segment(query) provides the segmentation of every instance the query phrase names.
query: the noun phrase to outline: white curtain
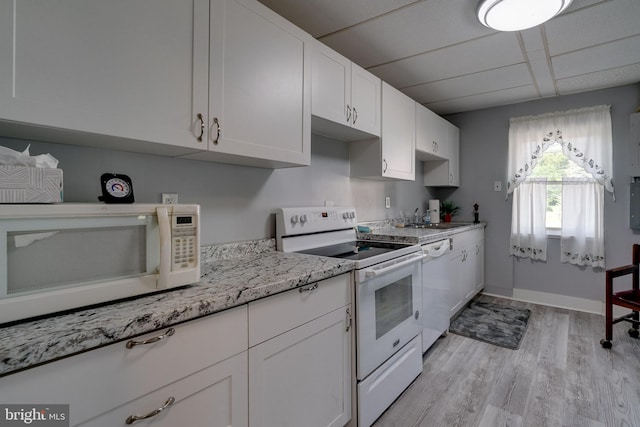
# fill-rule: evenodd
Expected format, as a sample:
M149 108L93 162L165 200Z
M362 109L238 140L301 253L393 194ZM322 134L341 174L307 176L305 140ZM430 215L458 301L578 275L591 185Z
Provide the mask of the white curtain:
M537 116L527 116L510 119L507 194L512 193L515 188L530 175L538 160L549 146L557 141L563 148L563 153L589 173L611 193L614 193L612 178L612 139L610 105L604 105L559 112L549 113Z
M603 208L604 202L603 188L611 193L615 199L612 177L612 141L610 105L603 105L547 114L514 118L510 120L509 141L507 195L513 193L513 203L510 254L537 259L546 259L546 228L540 225L540 206L545 216L546 198L540 203L539 183L532 183L534 189L524 189L524 185L545 150L555 142L561 145L565 156L583 168L593 178L577 182L563 182L561 249L561 261L579 265L604 266ZM536 209L530 203L540 204ZM516 190L522 187L523 191Z
M510 245L510 254L519 257L546 260L547 245L546 232L546 179L536 178L519 183L521 184L514 190Z
M600 267L604 269L604 232L603 228L604 194L603 185L592 179L586 178L563 179L562 201L561 256L561 262L584 266Z

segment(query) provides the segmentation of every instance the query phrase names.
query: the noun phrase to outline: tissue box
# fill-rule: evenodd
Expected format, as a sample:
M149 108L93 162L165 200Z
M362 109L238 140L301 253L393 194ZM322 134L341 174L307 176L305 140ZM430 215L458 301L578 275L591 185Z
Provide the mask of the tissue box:
M32 167L0 165L0 203L58 203L62 202L63 186L63 172L61 169L49 168L38 168Z

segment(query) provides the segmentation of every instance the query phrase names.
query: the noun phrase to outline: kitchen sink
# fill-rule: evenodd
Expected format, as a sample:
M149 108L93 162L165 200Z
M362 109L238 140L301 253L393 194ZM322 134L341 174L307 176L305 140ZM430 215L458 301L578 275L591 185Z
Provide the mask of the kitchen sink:
M404 228L427 229L449 229L461 227L471 225L468 223L448 223L442 222L444 223L415 223L405 224Z

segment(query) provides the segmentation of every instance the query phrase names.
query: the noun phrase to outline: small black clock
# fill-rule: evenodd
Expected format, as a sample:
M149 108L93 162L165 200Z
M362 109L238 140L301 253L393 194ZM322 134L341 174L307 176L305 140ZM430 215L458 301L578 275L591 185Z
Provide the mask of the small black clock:
M106 203L134 203L134 198L132 182L128 176L123 174L105 173L101 175L101 185L102 195L97 198Z

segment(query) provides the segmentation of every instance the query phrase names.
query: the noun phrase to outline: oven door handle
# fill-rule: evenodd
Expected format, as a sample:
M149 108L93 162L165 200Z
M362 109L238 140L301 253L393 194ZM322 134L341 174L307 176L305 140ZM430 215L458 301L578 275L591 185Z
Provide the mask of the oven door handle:
M412 255L395 260L384 263L379 267L374 267L364 270L364 275L360 275L364 280L379 276L401 268L409 264L422 260L426 256L421 253L417 253Z

